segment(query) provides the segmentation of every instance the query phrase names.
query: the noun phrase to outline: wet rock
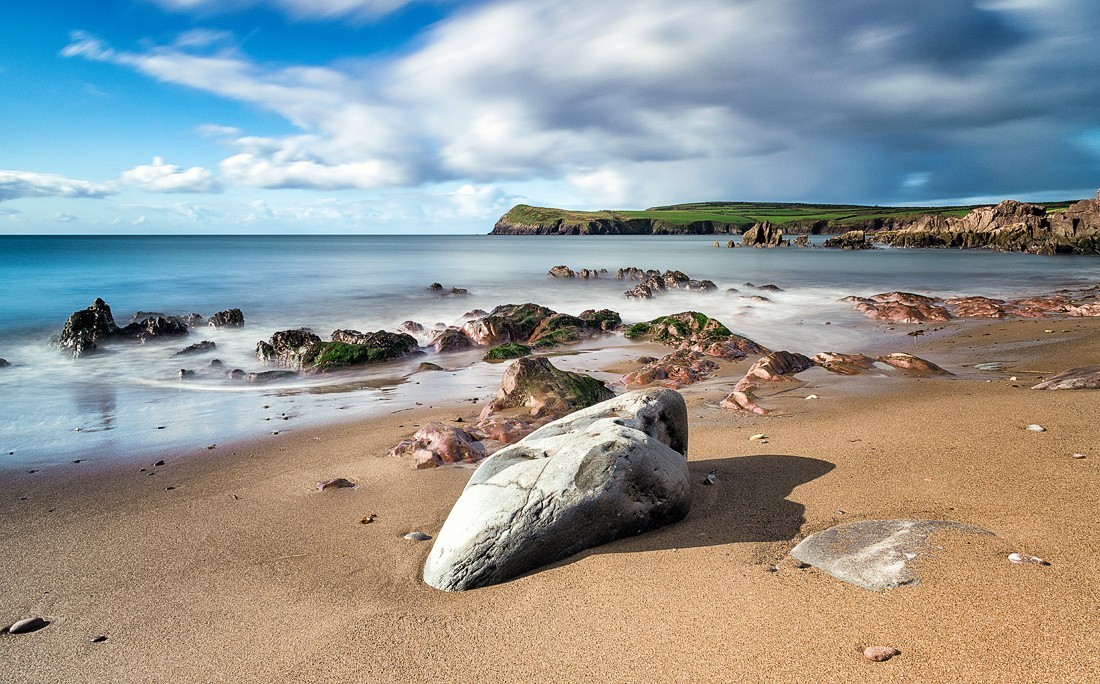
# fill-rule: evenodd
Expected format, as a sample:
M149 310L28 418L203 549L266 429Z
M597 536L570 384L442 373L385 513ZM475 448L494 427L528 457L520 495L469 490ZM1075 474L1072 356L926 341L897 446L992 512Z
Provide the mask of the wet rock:
M706 379L720 368L718 364L708 358L702 353L686 349L681 349L648 363L640 368L623 376L619 381L629 386L638 386L656 384L674 389Z
M51 622L41 617L37 616L20 620L11 625L7 628L7 632L13 635L24 634L34 632L42 629L49 625Z
M474 474L446 520L424 567L424 582L446 591L466 590L499 583L582 550L681 520L690 508L690 487L686 460L687 416L682 397L669 390L630 393L542 427L514 446L507 447L486 459Z
M748 338L733 333L719 321L698 312L688 311L661 317L651 321L635 324L626 329L625 336L630 339L651 339L659 343L683 349L688 349L719 358L734 359L744 358L750 354L768 353L767 349Z
M1100 365L1091 365L1068 370L1034 386L1030 389L1043 390L1068 390L1091 389L1100 389Z
M79 358L93 354L98 350L98 344L117 334L118 330L110 308L101 298L97 298L88 308L73 313L66 322L54 345L58 348L66 351L74 358Z
M180 380L193 378L195 375L195 371L188 369L180 369L178 372L178 377Z
M305 328L277 332L266 342L257 343L256 356L262 360L309 373L321 373L353 366L377 363L400 358L417 350L418 346L415 338L407 334L382 331L363 333L353 330L338 330L333 333L333 341L323 343L318 336Z
M855 375L874 368L874 359L861 354L846 354L834 352L822 352L811 358L813 363L831 372L846 375Z
M391 457L412 456L415 468L420 469L431 468L450 463L475 463L486 457L484 447L465 430L436 421L432 421L420 428L411 439L403 440L391 450Z
M513 444L525 437L547 421L526 421L513 417L496 415L488 417L479 421L470 431L471 435L477 438L484 446L486 442L497 442L503 445Z
M445 369L437 364L429 362L423 362L419 364L417 371L444 371Z
M407 334L414 336L425 332L425 328L421 323L409 320L401 323L397 328L397 332Z
M273 371L253 372L248 373L243 376L245 381L254 384L267 384L282 381L292 380L298 378L299 374L293 371L283 370L271 370ZM230 373L236 373L236 370ZM234 378L239 377L234 375Z
M429 342L429 346L433 347L437 353L446 353L466 350L476 346L473 340L472 340L458 328L447 328L435 337Z
M841 580L869 590L881 591L901 586L918 584L917 563L931 554L934 547L929 544L929 538L937 532L946 531L978 535L992 535L989 531L955 522L939 520L867 520L841 524L811 535L798 544L791 552L791 556L798 560L808 563Z
M903 292L891 292L874 295L870 298L858 297L846 297L839 301L853 303L855 307L870 319L901 323L917 323L931 321L946 321L952 318L948 310L929 297Z
M1006 301L977 296L948 299L944 303L954 318L982 318L997 319L1007 317Z
M238 308L234 308L221 311L208 318L207 325L214 328L229 327L243 327L245 323L243 312Z
M802 354L785 351L777 351L769 354L755 362L747 371L745 377L765 382L784 381L790 381L790 376L811 368L815 365L814 361Z
M873 662L885 662L901 653L898 649L888 646L877 645L875 646L869 646L863 650L863 654L864 658Z
M11 363L5 359L1 358L0 359L0 368L3 368L11 366Z
M167 337L184 336L189 334L189 327L181 320L174 317L151 317L139 322L130 324L118 330L116 336L134 339L142 343L159 338Z
M247 378L247 373L243 370L238 368L230 370L226 374L226 378L237 380Z
M571 279L576 277L576 273L566 265L558 265L551 268L548 273L549 277Z
M862 250L877 249L874 245L866 239L866 233L862 230L853 230L837 236L831 237L824 241L823 247L846 250Z
M590 406L611 398L614 394L603 382L586 375L557 369L544 357L525 357L516 360L504 373L498 395L482 410L481 419L488 418L491 414L522 407L528 409L531 416L538 418L549 416L556 418L576 410Z
M531 303L519 305L504 305L496 307L488 315L476 320L468 322L462 327L462 332L480 346L494 346L508 342L525 343L543 320L555 314L553 310Z
M216 349L216 343L212 341L204 340L202 341L188 346L174 354L174 356L182 356L202 353Z
M438 297L463 296L468 295L468 290L464 288L452 287L449 289L445 288L441 283L436 282L429 285L426 289L426 291Z
M939 375L953 375L952 373L933 363L924 359L905 353L894 353L876 357L875 360L899 369L920 374Z
M483 360L488 361L501 361L519 358L529 356L532 352L531 347L525 345L512 342L508 342L492 348L483 356Z

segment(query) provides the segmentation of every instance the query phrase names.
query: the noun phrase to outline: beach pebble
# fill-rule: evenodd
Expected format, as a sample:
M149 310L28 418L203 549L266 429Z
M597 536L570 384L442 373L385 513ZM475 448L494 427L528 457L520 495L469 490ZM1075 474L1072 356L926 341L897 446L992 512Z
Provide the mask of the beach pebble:
M418 541L423 541L430 540L431 536L421 532L412 532L405 534L403 538L407 540Z
M870 646L864 649L863 656L868 660L874 662L884 662L900 654L898 649L888 646L879 646Z
M377 520L377 514L373 513L369 515L364 517L360 520L360 524L370 524Z
M1008 380L1013 382L1018 381L1018 377L1016 376L1011 376Z
M155 467L161 466L165 465L165 461L163 460L158 460L152 465Z
M98 635L90 638L89 641L92 643L100 643L104 642L109 638L105 635Z
M767 439L767 436L761 433L757 433L749 437L749 441L762 441Z
M1008 560L1013 563L1020 564L1029 564L1027 563L1042 565L1051 565L1048 561L1035 556L1017 553L1012 553L1008 555Z
M316 483L316 488L321 491L332 488L355 488L357 485L353 482L345 478L335 478L325 481Z
M1078 459L1084 459L1086 458L1085 454L1081 453L1074 453L1071 458Z
M818 395L814 394L811 394L807 396L804 398L807 400L814 400L819 399Z
M37 631L49 625L51 622L37 616L20 620L11 625L7 630L9 634L22 634Z
M716 482L716 470L712 469L706 476L702 482L702 484L707 485L714 485Z
M1029 431L1040 432L1044 432L1047 430L1043 426L1036 424L1030 424L1025 428Z
M212 445L207 445L206 449L210 450L214 449L216 446L216 444L210 444Z

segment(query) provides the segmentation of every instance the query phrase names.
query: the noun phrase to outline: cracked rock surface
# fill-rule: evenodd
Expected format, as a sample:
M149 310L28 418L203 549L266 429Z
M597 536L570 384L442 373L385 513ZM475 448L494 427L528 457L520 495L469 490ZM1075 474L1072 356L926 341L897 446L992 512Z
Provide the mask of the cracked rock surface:
M466 590L503 582L523 573L567 557L585 549L675 522L686 516L690 506L690 487L686 457L688 432L686 407L680 394L663 388L628 393L547 424L516 444L501 450L482 462L451 511L425 564L424 579L429 585L447 591Z

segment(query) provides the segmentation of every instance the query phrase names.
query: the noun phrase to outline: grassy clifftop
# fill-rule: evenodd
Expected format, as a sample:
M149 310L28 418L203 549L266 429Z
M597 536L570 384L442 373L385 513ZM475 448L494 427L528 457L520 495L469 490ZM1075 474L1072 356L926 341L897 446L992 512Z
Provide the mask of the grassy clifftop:
M701 234L737 234L757 223L766 221L782 226L787 233L841 233L853 229L876 230L910 222L924 215L963 216L980 205L931 207L894 207L789 203L707 202L652 207L642 211L608 210L588 212L518 205L509 210L496 224L491 234L500 235L592 235ZM1071 201L1043 203L1049 213L1064 210Z

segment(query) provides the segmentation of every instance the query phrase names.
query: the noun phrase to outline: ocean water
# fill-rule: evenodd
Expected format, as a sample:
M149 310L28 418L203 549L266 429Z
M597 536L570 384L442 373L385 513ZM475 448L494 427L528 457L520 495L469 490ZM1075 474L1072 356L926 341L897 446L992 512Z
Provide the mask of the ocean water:
M361 418L459 399L487 399L494 393L504 366L479 362L480 353L428 354L352 372L309 377L275 386L249 385L203 369L216 357L230 369L265 370L254 354L256 343L283 329L309 327L325 339L334 329L391 330L408 319L430 326L457 322L467 310L531 301L573 315L587 308L611 308L629 324L686 309L701 311L769 347L813 354L822 350L859 351L872 325L838 298L897 289L946 296L972 294L1004 297L1046 292L1100 281L1100 260L1087 257L1052 257L972 251L890 250L871 251L715 249L707 237L304 236L150 237L0 237L0 356L13 364L0 370L0 469L52 467L78 460L142 458L165 451L282 433L317 424ZM194 329L189 337L144 345L113 344L97 355L75 361L47 346L73 311L87 307L97 296L106 300L121 326L137 311L209 315L233 306L244 310L244 329ZM624 266L676 270L719 284L718 293L669 293L645 302L623 298L627 280L565 281L547 278L547 270L556 264L611 271ZM554 360L559 367L590 371L616 355L630 354L632 343L616 336L574 348ZM765 294L774 302L756 305L726 292L747 282L778 285L785 291ZM217 351L193 357L172 357L177 350L202 339L216 342ZM469 289L469 296L436 298L424 290L432 282ZM439 363L450 372L414 373L423 359ZM200 371L194 380L180 381L181 367Z

